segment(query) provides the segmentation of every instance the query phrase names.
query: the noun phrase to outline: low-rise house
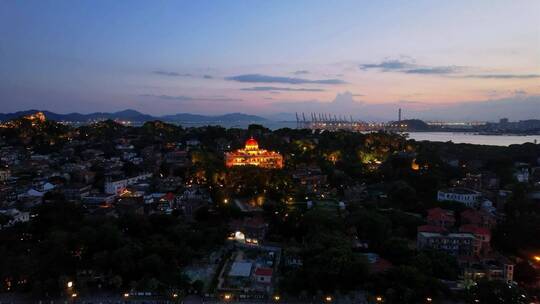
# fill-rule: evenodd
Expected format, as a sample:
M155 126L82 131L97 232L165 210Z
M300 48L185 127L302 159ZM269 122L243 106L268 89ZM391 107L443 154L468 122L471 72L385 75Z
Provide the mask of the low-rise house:
M271 284L272 280L273 273L273 269L268 267L259 267L255 270L254 275L255 279L257 283L267 284Z
M208 201L210 200L210 196L207 190L201 187L197 186L191 186L186 189L180 197L179 199L182 200L203 200Z
M111 205L115 200L115 195L102 193L90 193L90 194L81 198L83 204L88 205L92 205L96 206L103 205Z
M183 179L179 177L170 177L166 178L161 178L157 180L157 184L155 184L155 187L156 191L161 192L175 192L179 190L182 187L183 183Z
M136 176L117 180L113 180L109 178L105 183L105 188L104 186L105 193L119 195L126 190L127 186L132 185L138 182L146 179L151 177L153 173L146 173Z
M42 196L46 193L44 192L42 192L35 189L31 188L25 194L21 195L19 195L19 198L22 198L23 196L32 197L44 197Z
M468 209L460 213L461 224L470 224L491 229L496 226L496 221L495 217L491 214L485 211L481 210Z
M482 189L482 174L477 174L467 173L465 177L457 181L456 186L457 187L467 188L478 191Z
M480 192L471 189L463 188L448 188L450 189L438 190L437 201L456 201L462 203L468 207L473 207L477 204L480 199L482 195Z
M500 179L495 173L488 171L482 173L482 188L488 190L498 190L500 187Z
M8 169L4 169L0 170L0 182L4 182L8 180L11 175L11 171Z
M297 247L290 247L285 250L285 251L283 255L284 265L285 267L298 268L302 266L303 264L303 260L300 254L301 253L301 249Z
M465 281L470 281L474 282L481 279L505 281L509 283L513 281L514 269L514 263L504 256L495 253L493 256L486 258L482 258L464 259L460 260L461 267L463 268L463 276Z
M257 217L247 217L242 220L233 220L229 225L232 232L235 233L235 236L239 236L238 240L242 241L242 237L246 243L250 243L259 244L265 237L268 230L268 225L261 217L255 216ZM238 231L241 234L237 234Z
M475 247L473 252L477 255L485 255L491 251L490 243L491 239L491 234L490 230L484 227L480 227L473 224L465 224L460 227L459 231L463 233L469 233L474 235L476 239L474 245Z
M164 159L166 163L176 165L174 166L184 167L188 166L190 162L190 160L188 156L188 152L184 150L173 150L175 151L168 152L165 154L165 158Z
M429 225L435 226L439 227L450 228L454 226L455 224L455 217L453 212L451 211L440 208L433 208L428 210L427 219L428 226Z
M474 254L475 246L474 248L476 237L470 233L446 233L424 232L418 232L417 237L417 245L418 249L431 249L445 252L451 255L458 256L473 256Z
M8 227L9 227L14 225L18 223L22 223L27 222L30 220L30 213L28 212L24 212L17 210L19 209L11 208L13 209L1 210L0 209L0 214L2 214L8 217L9 218L9 222L3 226ZM4 228L2 227L0 226L0 228Z
M200 187L194 186L186 189L180 196L176 196L175 201L175 207L182 211L183 215L188 219L192 219L195 215L197 211L202 208L210 206L212 202L212 200L207 190Z
M145 205L149 205L150 209L150 213L154 213L169 214L171 213L175 204L176 196L170 192L165 194L161 193L153 193L149 195L145 195L144 198Z
M520 183L528 183L530 175L529 174L528 168L520 168L515 171L514 174L515 179Z

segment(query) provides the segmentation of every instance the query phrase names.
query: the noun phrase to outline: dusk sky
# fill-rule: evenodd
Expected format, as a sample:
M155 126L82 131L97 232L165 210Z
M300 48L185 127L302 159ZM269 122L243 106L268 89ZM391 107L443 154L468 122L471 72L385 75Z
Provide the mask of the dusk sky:
M497 119L504 115L512 119L540 118L540 1L279 1L26 1L4 0L0 2L0 113L39 108L62 113L75 112L116 111L128 108L155 115L185 112L207 114L239 112L269 116L279 113L325 111L369 120L394 118L397 108L402 107L406 115L429 119Z

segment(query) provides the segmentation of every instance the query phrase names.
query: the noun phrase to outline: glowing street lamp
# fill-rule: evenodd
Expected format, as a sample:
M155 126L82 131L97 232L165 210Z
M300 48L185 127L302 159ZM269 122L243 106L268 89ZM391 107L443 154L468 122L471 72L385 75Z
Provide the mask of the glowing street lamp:
M383 301L383 297L381 296L377 296L376 299L377 304L378 303L382 303Z
M274 295L273 299L276 301L279 301L280 300L280 296L278 295Z
M232 296L229 294L225 294L224 297L225 300L227 301L231 300Z
M333 298L330 296L326 296L325 299L326 302L332 302Z
M73 286L73 282L72 281L68 281L67 284L67 288L72 288Z
M72 298L76 298L78 296L77 293L73 293L71 296Z

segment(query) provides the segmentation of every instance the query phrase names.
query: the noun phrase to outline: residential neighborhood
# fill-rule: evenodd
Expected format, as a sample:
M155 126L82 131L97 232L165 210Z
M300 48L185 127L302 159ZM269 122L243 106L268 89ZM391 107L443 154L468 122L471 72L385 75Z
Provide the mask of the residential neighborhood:
M487 147L446 143L415 142L393 132L363 134L346 131L321 132L285 129L272 131L256 124L246 129L227 129L219 127L184 128L160 122L149 122L139 127L124 126L114 121L103 121L75 128L57 123L39 113L2 123L0 143L0 183L1 293L38 296L53 299L102 293L134 300L196 297L210 301L348 301L362 303L418 301L473 297L486 286L509 286L535 299L539 284L540 254L537 237L540 184L540 146ZM237 151L247 151L245 164ZM505 150L521 151L510 158ZM238 157L231 166L231 157Z

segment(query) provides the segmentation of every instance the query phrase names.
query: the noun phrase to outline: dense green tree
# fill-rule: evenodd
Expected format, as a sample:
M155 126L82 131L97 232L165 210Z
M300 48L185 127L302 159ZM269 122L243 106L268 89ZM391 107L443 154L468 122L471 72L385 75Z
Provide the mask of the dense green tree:
M481 280L467 292L467 297L468 303L479 303L502 304L522 304L529 303L530 300L524 291L516 286L500 281L493 281Z

